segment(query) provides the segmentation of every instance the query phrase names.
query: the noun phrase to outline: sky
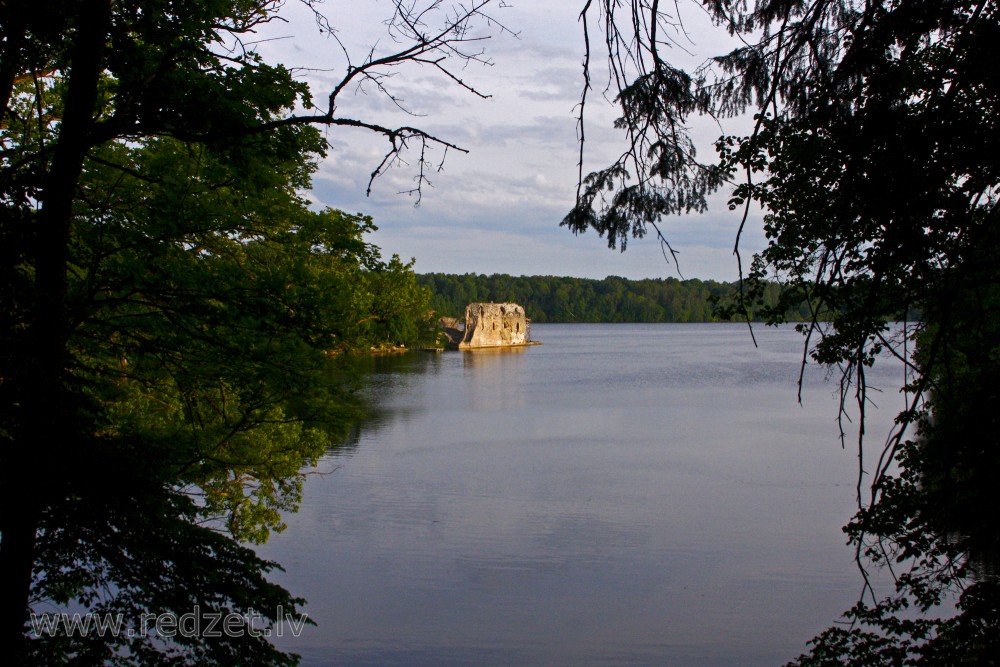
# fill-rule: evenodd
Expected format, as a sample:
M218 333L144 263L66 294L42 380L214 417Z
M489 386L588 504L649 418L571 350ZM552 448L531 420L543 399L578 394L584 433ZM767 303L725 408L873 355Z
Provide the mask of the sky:
M314 177L313 188L307 195L313 205L372 215L379 230L368 238L388 257L414 258L416 272L570 276L600 279L612 274L633 279L679 277L732 281L739 276L733 246L741 215L728 210L725 193L713 197L707 213L670 217L660 226L679 255L679 267L667 261L653 236L630 240L625 253L612 249L593 230L578 236L558 224L574 204L579 156L576 116L582 85L583 33L578 17L582 0L496 0L491 12L512 34L481 22L479 29L489 64L469 63L456 74L490 98L480 99L428 68L403 68L386 81L387 88L417 117L407 116L373 88L345 91L338 97L338 113L388 125L416 125L470 152L448 151L441 171L431 174L418 205L415 196L404 193L414 187L416 153L404 157L409 162L376 179L367 197L368 179L388 147L385 139L362 130L334 128L325 135L332 148ZM254 46L270 62L282 62L308 81L315 97L322 100L346 71L344 49L318 30L313 16L302 3L289 1ZM377 57L399 47L386 33L384 22L393 12L390 0L327 0L320 6L353 62L361 62L371 48ZM601 97L601 85L596 85L587 102L585 172L609 165L624 147L621 134L613 128L614 107ZM724 35L710 26L693 2L682 17L691 39L671 53L678 63L697 65L708 53L725 48ZM691 125L704 157L713 158L711 142L722 133L716 122L696 119ZM745 263L764 243L757 214L740 244ZM436 164L443 158L440 149L427 158ZM723 127L728 133L741 130L738 124ZM449 7L459 0L442 0Z

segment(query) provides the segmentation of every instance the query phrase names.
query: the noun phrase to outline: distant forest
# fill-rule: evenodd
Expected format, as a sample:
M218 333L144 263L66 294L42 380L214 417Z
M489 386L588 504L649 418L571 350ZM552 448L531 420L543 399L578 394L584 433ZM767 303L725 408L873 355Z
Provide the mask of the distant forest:
M632 280L612 275L602 280L566 277L454 274L431 273L417 275L417 283L431 290L430 306L441 316L463 317L466 304L473 302L515 302L524 306L530 319L535 322L639 322L648 323L671 322L707 322L720 320L715 311L714 301L725 302L737 292L736 284L694 279L680 280L675 278ZM766 287L765 302L768 306L776 303L781 289L776 283ZM807 311L803 310L802 318L807 320Z

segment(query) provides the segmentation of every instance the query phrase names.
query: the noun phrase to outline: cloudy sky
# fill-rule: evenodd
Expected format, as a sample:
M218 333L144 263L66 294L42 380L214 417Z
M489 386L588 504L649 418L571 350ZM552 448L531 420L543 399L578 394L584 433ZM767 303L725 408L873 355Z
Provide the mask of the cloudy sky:
M575 199L578 151L575 114L582 83L583 34L578 15L582 0L494 0L498 5L489 11L517 36L483 25L481 33L492 35L483 44L491 65L469 64L457 74L491 98L481 100L428 69L401 69L386 84L418 118L407 118L374 89L345 91L339 99L339 112L365 120L418 126L470 151L467 155L450 150L440 173L434 173L418 207L406 192L414 186L416 154L408 155L412 167L401 166L376 180L370 196L366 196L369 174L379 164L386 149L385 140L362 131L336 129L327 135L333 148L316 175L310 196L316 205L372 215L379 229L370 239L388 254L415 259L417 272L555 275L601 278L611 274L633 278L678 276L676 266L666 263L656 239L632 240L625 253L608 249L606 241L592 232L577 237L558 224ZM320 34L312 16L300 3L290 2L282 11L283 21L271 24L256 47L270 60L299 68L319 99L344 75L347 60L336 41ZM684 278L734 280L737 274L732 248L739 219L718 196L707 214L671 218L662 228L680 255L680 270ZM355 64L374 46L376 57L400 46L385 34L384 20L393 14L390 0L328 0L321 6ZM599 89L588 100L586 171L608 165L622 148L621 136L611 127L615 109L602 102ZM691 65L718 46L723 36L709 27L693 2L683 19L694 42L674 51L675 58ZM720 132L716 124L702 120L695 125L696 135L704 139L706 153ZM762 243L758 224L742 245L746 256ZM443 157L440 151L428 157L436 164Z

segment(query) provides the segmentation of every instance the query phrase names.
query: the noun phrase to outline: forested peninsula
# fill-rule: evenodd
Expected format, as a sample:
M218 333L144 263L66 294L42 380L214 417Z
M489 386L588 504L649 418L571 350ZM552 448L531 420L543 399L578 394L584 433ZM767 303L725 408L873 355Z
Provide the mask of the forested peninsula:
M716 308L716 304L726 306L738 293L738 284L710 280L666 278L633 280L611 275L601 280L570 277L493 275L427 273L416 275L416 283L431 290L430 307L440 316L462 317L466 304L474 302L515 302L523 305L532 321L537 323L552 322L608 323L631 322L641 323L722 321L732 319ZM764 304L771 306L777 304L782 288L776 283L765 287ZM802 319L809 319L808 309L802 304Z

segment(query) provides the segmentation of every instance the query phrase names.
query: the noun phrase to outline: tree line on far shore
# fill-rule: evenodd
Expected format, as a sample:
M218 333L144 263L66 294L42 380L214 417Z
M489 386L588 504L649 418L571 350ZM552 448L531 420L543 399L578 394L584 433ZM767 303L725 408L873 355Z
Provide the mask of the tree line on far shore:
M524 306L533 322L638 322L643 323L721 321L740 318L727 316L724 306L732 303L739 290L738 284L696 279L680 280L676 278L632 280L611 275L601 280L569 277L492 275L428 273L417 275L417 283L431 290L430 307L440 316L462 317L466 304L474 302L515 302ZM781 287L775 282L765 289L765 304L775 305L781 293ZM803 302L801 315L804 320L809 318L807 306Z

